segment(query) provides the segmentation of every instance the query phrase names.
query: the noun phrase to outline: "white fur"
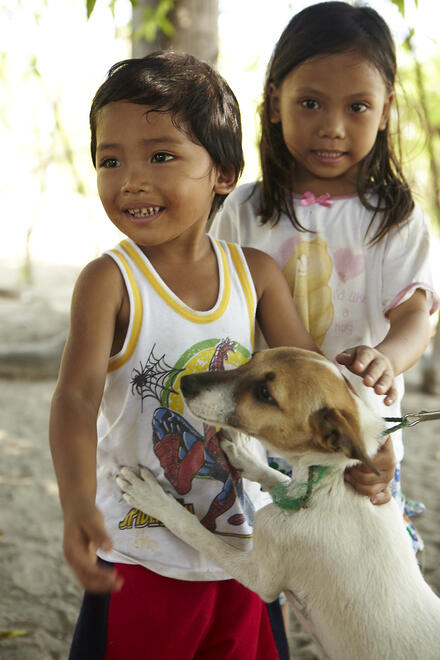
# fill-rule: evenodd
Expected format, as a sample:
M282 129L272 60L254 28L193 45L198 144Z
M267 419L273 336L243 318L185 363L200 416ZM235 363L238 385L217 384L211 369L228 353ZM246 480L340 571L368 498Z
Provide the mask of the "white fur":
M150 472L142 467L140 477L127 468L121 470L123 476L118 481L126 500L132 505L160 519L173 533L209 557L233 577L268 601L274 600L282 590L286 592L300 622L315 638L332 660L438 660L440 656L440 600L423 579L398 507L394 500L377 507L344 483L342 472L352 461L340 452L326 455L333 470L324 477L315 491L311 507L290 512L271 504L257 512L254 523L254 542L252 552L245 553L232 547L203 527L197 518L164 492ZM262 484L267 491L279 482L288 482L289 478L270 468L249 449L245 435L234 434L232 440L224 440L223 447L231 461L247 477ZM353 411L360 410L364 443L370 456L376 451L378 419L353 397ZM209 403L207 416L211 422L215 417L215 408L230 411L233 399L222 382L221 389L200 394L201 401ZM294 462L301 473L318 458L322 464L325 456L315 451L312 455L305 453ZM303 404L299 396L290 414L299 415ZM292 459L291 452L285 451L285 458ZM311 359L310 368L315 369L316 365ZM195 412L202 414L198 403Z

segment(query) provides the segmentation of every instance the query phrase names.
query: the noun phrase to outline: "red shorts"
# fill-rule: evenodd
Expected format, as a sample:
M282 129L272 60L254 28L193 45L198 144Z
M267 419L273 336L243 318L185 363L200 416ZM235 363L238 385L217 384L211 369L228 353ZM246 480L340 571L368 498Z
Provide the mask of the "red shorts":
M117 571L124 579L124 585L120 592L99 596L89 594L85 595L68 660L279 660L265 604L257 595L233 580L200 582L178 580L161 576L138 565L116 564Z

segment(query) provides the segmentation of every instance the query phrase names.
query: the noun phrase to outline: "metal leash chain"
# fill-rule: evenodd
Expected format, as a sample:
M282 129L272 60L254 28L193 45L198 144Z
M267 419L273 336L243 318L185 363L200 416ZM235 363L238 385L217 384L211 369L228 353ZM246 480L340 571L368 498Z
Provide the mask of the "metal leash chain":
M398 424L382 432L382 435L386 435L402 428L414 426L421 422L436 420L440 419L440 411L421 411L417 413L408 413L402 417L384 417L383 419L388 422L398 422Z

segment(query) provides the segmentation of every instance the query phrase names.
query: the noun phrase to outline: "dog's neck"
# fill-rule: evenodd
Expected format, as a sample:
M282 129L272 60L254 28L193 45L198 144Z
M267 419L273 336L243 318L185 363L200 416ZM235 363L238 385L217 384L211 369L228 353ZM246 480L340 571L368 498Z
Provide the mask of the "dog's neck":
M295 511L309 507L313 500L314 493L322 479L331 469L327 466L314 465L309 467L307 471L307 480L302 480L300 474L301 470L295 471L292 480L289 482L277 484L274 488L270 489L273 502L278 507L288 511Z

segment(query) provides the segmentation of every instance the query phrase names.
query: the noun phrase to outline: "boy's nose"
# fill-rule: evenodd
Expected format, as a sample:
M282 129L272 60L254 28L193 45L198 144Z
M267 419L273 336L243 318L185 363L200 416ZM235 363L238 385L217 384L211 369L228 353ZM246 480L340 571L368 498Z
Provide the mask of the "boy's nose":
M134 168L127 172L125 179L122 185L122 192L130 192L128 193L138 192L141 190L147 190L150 186L147 174L144 168Z

